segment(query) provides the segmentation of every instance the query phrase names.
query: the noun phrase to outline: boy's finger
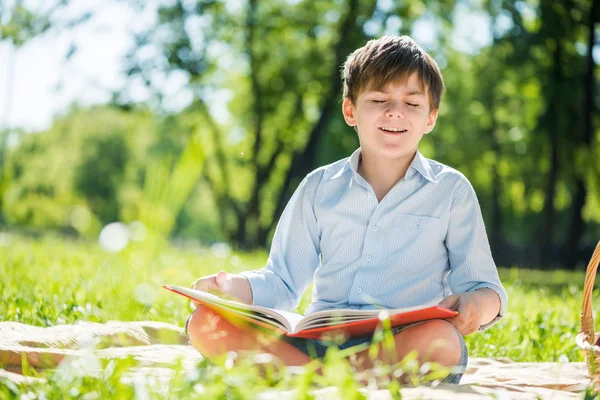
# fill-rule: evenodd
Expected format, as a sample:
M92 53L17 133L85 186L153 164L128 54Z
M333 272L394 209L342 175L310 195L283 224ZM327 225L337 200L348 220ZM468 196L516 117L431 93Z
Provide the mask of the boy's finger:
M456 328L464 335L469 326L470 322L470 314L468 311L464 311L464 312L455 317L451 319L451 321Z
M464 329L465 329L465 325L463 321L457 320L455 319L457 318L453 318L449 320L448 321L452 324L453 324L456 329L462 334L464 335L465 334Z
M473 333L477 331L480 327L478 323L472 322L471 324L466 331L467 332L463 335L468 335Z
M218 288L224 292L228 292L231 288L232 282L231 283L231 278L226 271L221 271L217 274L216 279L216 281Z
M462 329L461 331L462 326L462 322L458 320L456 320L456 317L451 318L446 320L447 321L453 325L458 331L462 333Z
M458 301L459 297L456 295L450 295L442 300L438 305L445 308L453 310L455 307Z
M209 281L209 289L212 291L220 291L221 288L220 287L217 276L213 276Z
M204 277L198 279L191 284L190 288L197 290L203 291L207 292L213 289L218 289L215 278L213 277Z

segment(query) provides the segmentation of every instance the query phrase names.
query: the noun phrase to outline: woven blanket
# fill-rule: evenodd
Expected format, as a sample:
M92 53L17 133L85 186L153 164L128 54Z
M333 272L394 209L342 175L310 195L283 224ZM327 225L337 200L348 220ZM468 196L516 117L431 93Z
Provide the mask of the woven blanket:
M177 362L184 368L193 368L201 358L200 354L190 346L180 327L164 323L150 321L138 322L121 322L115 321L104 324L84 322L73 325L62 325L46 328L35 327L14 322L0 322L0 364L5 368L0 370L0 379L7 379L18 385L27 385L41 378L20 375L23 355L34 369L53 369L65 364L79 361L79 372L94 374L95 363L86 363L92 351L94 360L131 357L139 362L139 367L133 373L169 378L173 372L172 366ZM513 362L509 359L471 358L460 385L441 384L435 387L428 386L402 389L403 398L446 399L450 398L473 399L508 398L513 399L578 399L589 383L589 379L584 363L535 363ZM295 398L296 394L292 392L265 392L260 398L281 400ZM369 399L391 399L390 393L385 390L370 390L365 387L364 392ZM317 399L335 398L336 387L311 391Z

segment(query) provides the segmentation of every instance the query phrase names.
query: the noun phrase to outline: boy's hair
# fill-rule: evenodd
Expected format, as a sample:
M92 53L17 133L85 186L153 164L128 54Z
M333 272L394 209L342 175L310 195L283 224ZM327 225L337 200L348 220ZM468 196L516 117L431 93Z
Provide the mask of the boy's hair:
M407 36L384 36L378 39L368 41L366 45L356 50L349 56L344 64L342 76L343 82L343 98L348 98L354 105L357 98L361 92L368 89L381 90L388 84L395 81L404 81L416 71L419 75L421 83L428 89L430 106L431 110L438 110L444 89L444 82L438 66L434 59L427 53L411 38Z

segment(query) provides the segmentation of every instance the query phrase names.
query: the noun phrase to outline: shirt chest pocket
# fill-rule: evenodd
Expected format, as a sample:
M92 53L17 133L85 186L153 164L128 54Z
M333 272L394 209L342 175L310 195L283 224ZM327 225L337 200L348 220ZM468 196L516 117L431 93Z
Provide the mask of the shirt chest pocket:
M393 224L392 228L396 227L405 228L411 228L421 230L425 230L432 229L440 223L440 219L434 217L413 215L407 214L395 214L395 218L393 218Z
M423 257L434 252L443 244L445 238L442 220L435 217L395 213L388 228L389 235L387 239L390 245L389 249L391 258L406 258Z
M410 228L421 231L441 229L442 220L436 217L407 214L395 213L393 217L391 222L391 226L392 230L397 229L403 230L404 229Z

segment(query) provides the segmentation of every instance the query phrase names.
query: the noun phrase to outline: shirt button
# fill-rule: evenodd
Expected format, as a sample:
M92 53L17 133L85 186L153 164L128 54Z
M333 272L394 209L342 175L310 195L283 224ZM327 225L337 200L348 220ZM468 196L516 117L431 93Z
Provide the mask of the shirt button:
M422 219L420 218L416 220L416 225L420 226L419 225L421 224L422 220Z
M362 291L362 290L360 287L356 289L357 294L358 293L361 293Z
M378 226L376 225L374 225L372 229L373 231L377 231L378 230Z
M372 258L370 255L366 257L366 261L369 262L373 259Z
M369 192L368 195L369 198L372 198L373 197L373 193Z

